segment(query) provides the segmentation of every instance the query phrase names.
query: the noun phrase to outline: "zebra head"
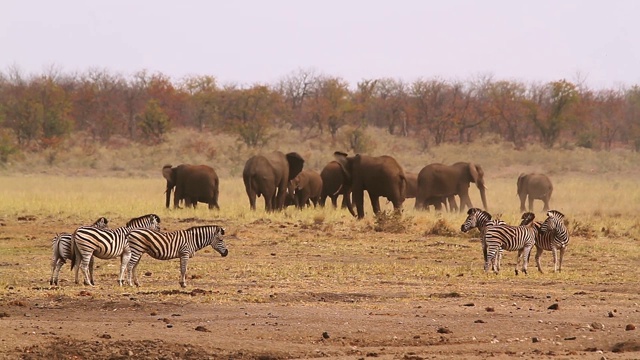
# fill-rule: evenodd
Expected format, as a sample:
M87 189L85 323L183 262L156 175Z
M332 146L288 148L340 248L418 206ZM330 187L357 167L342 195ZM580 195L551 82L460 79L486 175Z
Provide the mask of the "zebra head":
M160 217L155 214L148 214L129 220L126 224L126 228L146 228L158 231L160 231Z
M91 226L98 228L101 228L106 229L108 226L108 221L105 217L101 217L97 219Z
M470 208L467 213L468 215L465 221L461 226L461 231L465 233L474 228L481 226L492 218L491 214L485 211L478 208Z
M535 218L535 214L531 212L525 212L521 217L521 221L520 226L522 226L530 224Z
M225 229L222 227L217 227L217 228L214 232L214 238L211 244L212 248L216 251L221 254L222 257L226 257L228 254L228 250L225 243L223 238L222 237L225 233Z
M540 232L555 231L564 227L564 214L556 210L551 210L547 212L547 217L540 227Z

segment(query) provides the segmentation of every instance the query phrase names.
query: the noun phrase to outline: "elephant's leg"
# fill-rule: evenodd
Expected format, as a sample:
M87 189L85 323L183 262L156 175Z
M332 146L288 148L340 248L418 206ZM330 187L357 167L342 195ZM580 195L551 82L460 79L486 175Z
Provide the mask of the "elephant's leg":
M459 212L464 212L465 208L465 206L469 208L473 208L470 198L468 194L460 194L460 205Z
M452 212L457 212L458 210L458 206L456 202L455 195L450 195L452 196L447 197L447 199L449 206L449 211Z
M545 197L543 200L544 204L544 208L543 209L545 212L549 210L549 197Z
M380 213L381 210L379 198L380 197L369 194L370 200L373 210L374 214L376 214Z
M520 202L520 210L521 212L525 212L526 211L525 207L525 203L527 195L525 194L519 194Z
M540 273L544 273L541 266L541 259L540 261L543 251L543 250L541 247L537 246L536 248L536 252L535 257L536 265Z
M530 212L533 212L533 205L534 199L530 194L528 197L528 207Z

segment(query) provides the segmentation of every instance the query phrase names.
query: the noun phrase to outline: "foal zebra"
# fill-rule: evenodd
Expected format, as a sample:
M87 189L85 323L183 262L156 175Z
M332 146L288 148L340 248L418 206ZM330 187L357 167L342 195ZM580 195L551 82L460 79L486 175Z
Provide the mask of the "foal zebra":
M487 248L487 257L484 268L485 272L488 271L490 263L495 274L499 272L499 253L501 250L514 251L518 251L518 255L515 268L515 274L518 275L518 264L522 256L523 264L522 270L526 275L530 253L535 243L537 229L531 224L522 226L496 225L489 226L486 230L485 235L485 240Z
M89 273L89 264L93 256L102 259L111 259L120 256L121 262L118 284L122 286L124 279L124 272L131 256L131 251L127 241L127 236L133 229L140 228L147 228L159 230L160 218L154 214L149 214L135 218L127 222L125 226L114 229L103 229L87 226L78 228L74 233L72 238L73 246L72 256L76 267L75 272L75 282L78 283L78 270L82 269L85 285L95 285L92 278Z
M53 252L51 264L52 271L50 281L50 285L58 285L58 279L61 268L66 262L66 260L71 259L72 253L72 234L68 233L59 233L52 240L52 248ZM107 228L108 220L104 217L100 217L90 226L98 228ZM92 277L93 271L93 258L89 265L90 272Z
M478 208L470 208L467 212L468 215L465 221L461 226L461 231L465 233L477 227L481 235L481 242L483 253L483 258L486 263L487 257L487 248L485 238L486 229L490 226L501 225L507 225L504 221L497 219L492 220L492 214ZM498 260L497 267L499 271L499 264L502 253L500 253Z
M194 256L195 252L209 245L224 257L228 255L228 250L222 237L226 233L223 227L212 225L207 226L198 226L172 232L163 232L146 229L134 229L128 236L128 241L132 253L131 258L128 264L129 282L131 285L132 279L136 286L139 286L136 269L143 254L147 253L152 257L159 260L167 260L176 258L180 258L180 269L181 273L180 284L181 287L186 287L186 279L187 263L189 258Z
M534 214L529 212L523 213L521 225L526 225L532 222L534 227L538 228L538 231L535 242L536 250L535 260L539 272L543 273L541 266L540 259L544 250L551 251L553 256L554 268L554 272L561 272L563 256L568 245L569 239L568 231L564 223L564 214L556 210L551 210L547 212L547 217L544 222L533 222Z

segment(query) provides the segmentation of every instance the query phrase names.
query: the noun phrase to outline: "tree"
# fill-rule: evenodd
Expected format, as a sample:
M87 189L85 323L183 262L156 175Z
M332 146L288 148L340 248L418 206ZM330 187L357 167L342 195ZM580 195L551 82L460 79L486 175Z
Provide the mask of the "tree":
M525 144L525 140L528 134L528 129L526 121L526 109L524 106L525 100L526 88L523 83L507 81L498 81L489 85L488 90L488 103L487 114L495 125L494 129L497 128L506 140L511 142L518 148L522 148Z
M220 124L219 110L221 91L218 87L216 79L211 76L195 76L187 78L183 81L182 88L187 95L187 115L188 119L187 124L193 126L201 131L208 127L217 128Z
M530 87L527 95L527 99L525 103L528 109L528 117L539 131L542 142L547 147L553 147L570 118L570 114L571 106L576 103L579 99L578 93L575 85L565 80L560 80L541 86L534 85Z
M247 89L227 89L223 98L222 114L226 129L237 134L245 144L251 147L255 147L265 145L269 139L268 133L270 128L274 121L274 117L275 109L278 104L280 99L278 93L271 91L266 85L255 85Z
M164 136L168 130L170 125L170 118L164 111L159 104L157 100L153 99L148 101L144 111L142 114L137 116L138 126L143 136L142 140L145 142L155 144L162 142L164 140Z

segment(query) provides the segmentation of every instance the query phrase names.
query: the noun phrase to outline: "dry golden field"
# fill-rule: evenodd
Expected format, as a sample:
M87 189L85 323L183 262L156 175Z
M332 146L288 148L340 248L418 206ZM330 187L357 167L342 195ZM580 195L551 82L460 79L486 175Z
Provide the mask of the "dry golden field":
M516 195L516 178L520 171L541 170L549 172L555 187L551 205L567 216L571 238L561 273L552 273L551 253L543 253L544 274L537 271L532 256L528 275L514 275L515 253L506 253L500 275L484 274L478 232L460 233L465 214L413 211L413 199L406 200L402 218L374 217L367 203L365 220L357 221L344 210L325 209L288 210L268 215L259 201L258 211L251 212L237 168L227 154L219 161L230 166L221 170L220 211L210 211L202 204L196 209L165 210L164 205L164 181L160 175L161 164L177 160L159 149L159 158L124 169L104 162L124 163L128 160L112 154L94 167L52 165L47 167L28 157L0 173L0 359L80 359L101 358L204 359L208 358L261 359L316 358L353 359L482 359L487 358L640 359L640 271L640 190L636 155L610 155L610 161L598 160L604 155L591 153L592 172L583 157L541 163L514 160L525 154L503 151L503 167L494 158L482 162L486 172L489 210L511 224L520 222L519 201ZM96 260L96 287L75 285L69 263L62 268L60 286L49 286L51 241L56 232L71 231L104 215L113 227L122 225L130 218L148 213L158 213L165 231L205 224L225 225L229 257L222 258L210 248L199 251L189 262L187 289L179 288L179 260L161 261L143 257L138 269L141 287L117 286L118 260ZM403 153L398 156L411 171L436 158L449 162L467 159L470 149L434 149L432 154L419 157ZM316 168L331 157L308 151L309 167ZM541 202L534 202L537 217L544 218ZM471 185L472 202L480 204L478 191ZM197 163L198 155L190 155L188 162Z

